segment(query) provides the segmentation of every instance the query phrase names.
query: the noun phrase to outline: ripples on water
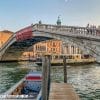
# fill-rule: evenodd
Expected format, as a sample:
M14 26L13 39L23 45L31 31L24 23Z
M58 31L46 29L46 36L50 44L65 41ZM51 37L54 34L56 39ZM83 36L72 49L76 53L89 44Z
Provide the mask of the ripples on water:
M80 96L82 100L100 100L100 65L96 64L92 64L94 65L77 66L68 66L68 83L71 83L76 90L77 92ZM39 72L42 68L35 65L33 64L35 63L29 62L31 63L27 62L23 62L19 63L0 63L0 93L2 93L9 89L9 88L17 82L27 73L30 68L34 68L35 70L39 70ZM58 66L55 66L51 68L51 71L52 81L61 82L63 82L63 68L62 66L56 67ZM34 67L35 66L37 67Z
M9 89L9 88L21 79L25 74L26 72L27 74L27 70L25 69L20 68L24 65L21 65L17 63L0 63L0 93L2 93Z
M79 95L80 96L82 100L100 100L100 65L94 64L96 65L92 65L78 66L72 66L68 68L68 83L71 83L76 90ZM54 68L53 71L53 73L52 73L54 77L53 81L54 79L58 82L62 82L63 80L63 68Z

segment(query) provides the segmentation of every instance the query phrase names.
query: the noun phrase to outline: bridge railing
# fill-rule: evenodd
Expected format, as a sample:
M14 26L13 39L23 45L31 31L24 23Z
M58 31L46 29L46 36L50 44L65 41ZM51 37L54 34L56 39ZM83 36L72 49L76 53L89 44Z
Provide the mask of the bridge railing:
M53 25L43 24L35 24L34 27L35 29L40 31L44 31L47 32L45 31L53 33L54 32L58 33L71 34L69 35L73 34L71 35L76 35L88 37L94 37L98 38L98 35L100 39L100 30L99 30L95 28L80 27L68 26L64 26L60 25L62 26L57 25Z

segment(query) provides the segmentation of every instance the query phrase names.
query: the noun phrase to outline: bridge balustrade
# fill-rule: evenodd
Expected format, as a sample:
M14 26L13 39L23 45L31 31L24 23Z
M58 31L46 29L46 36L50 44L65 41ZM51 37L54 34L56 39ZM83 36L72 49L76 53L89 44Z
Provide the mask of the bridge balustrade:
M57 25L53 25L43 24L36 24L35 29L39 30L37 31L42 31L54 33L57 33L62 34L60 33L64 34L68 34L72 35L70 34L75 35L82 36L94 38L94 37L97 38L98 38L99 35L100 37L100 31L97 31L97 29L93 29L85 27L80 27L68 26L64 26L60 25L62 26Z
M70 27L66 27L54 25L45 25L41 24L40 26L38 23L37 28L38 30L42 30L51 31L56 31L54 32L58 31L62 31L65 32L63 31L70 32L74 32L74 29Z
M37 28L37 29L42 30L46 30L59 31L65 31L72 32L74 29L75 28L62 26L52 25L45 25L41 24L40 26L38 23Z

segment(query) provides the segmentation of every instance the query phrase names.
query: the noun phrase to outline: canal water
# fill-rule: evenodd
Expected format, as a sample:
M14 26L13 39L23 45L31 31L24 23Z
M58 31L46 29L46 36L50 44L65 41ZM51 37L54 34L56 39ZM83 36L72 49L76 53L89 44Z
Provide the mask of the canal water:
M100 100L100 65L96 64L92 64L90 65L71 66L68 66L68 83L72 84L75 89L79 95L82 100ZM6 91L22 78L24 77L26 73L28 73L29 70L32 69L40 71L42 70L41 66L38 66L36 65L32 62L23 62L17 63L17 62L15 63L0 63L0 93L4 93ZM57 82L63 82L63 66L55 66L51 67L51 75L52 79L50 80Z

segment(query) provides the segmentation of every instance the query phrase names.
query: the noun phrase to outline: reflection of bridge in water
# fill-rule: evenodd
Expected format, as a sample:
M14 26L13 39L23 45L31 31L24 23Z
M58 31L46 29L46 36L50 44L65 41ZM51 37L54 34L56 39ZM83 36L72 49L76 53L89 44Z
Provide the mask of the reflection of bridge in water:
M93 56L97 59L97 62L100 62L100 30L99 30L95 28L80 27L68 26L57 25L41 24L35 24L25 28L18 31L13 35L10 38L1 48L0 51L0 60L3 61L10 61L10 60L14 61L18 60L18 59L25 50L29 47L38 42L44 41L50 39L59 39L63 41L68 43L73 44L79 47L86 53L88 53Z

